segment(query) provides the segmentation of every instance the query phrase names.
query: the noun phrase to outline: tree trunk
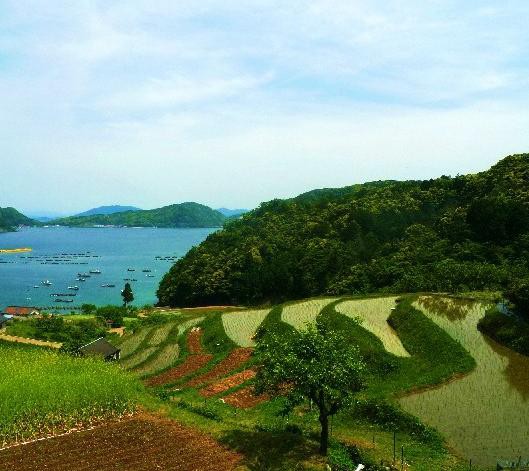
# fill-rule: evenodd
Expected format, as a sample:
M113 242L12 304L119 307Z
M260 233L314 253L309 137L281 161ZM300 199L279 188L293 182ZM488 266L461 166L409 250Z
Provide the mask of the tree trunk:
M327 455L328 448L329 434L329 420L328 416L324 414L320 414L319 420L321 425L320 448L320 452L323 456Z

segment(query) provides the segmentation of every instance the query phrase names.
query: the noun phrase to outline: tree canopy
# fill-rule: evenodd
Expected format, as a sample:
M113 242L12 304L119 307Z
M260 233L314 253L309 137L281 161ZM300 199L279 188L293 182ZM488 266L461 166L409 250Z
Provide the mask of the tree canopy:
M529 154L509 156L489 170L477 174L420 181L381 181L337 189L314 190L289 200L272 200L237 220L227 223L224 229L213 234L174 265L160 283L158 294L160 305L193 306L211 304L257 304L316 296L374 292L461 291L505 288L515 279L529 276Z
M316 327L310 325L306 331L284 333L277 331L268 332L257 340L256 353L260 367L256 379L256 390L274 395L286 395L291 406L301 403L305 399L310 399L319 408L319 419L321 426L320 450L323 455L327 453L329 434L329 418L350 403L355 393L363 389L363 373L365 367L358 348L350 343L343 335L323 323L318 323Z

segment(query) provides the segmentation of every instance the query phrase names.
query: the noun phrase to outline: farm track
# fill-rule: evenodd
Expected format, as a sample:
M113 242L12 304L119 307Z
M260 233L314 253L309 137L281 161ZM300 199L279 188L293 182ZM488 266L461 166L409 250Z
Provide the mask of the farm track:
M149 471L153 470L176 471L230 471L241 461L242 456L226 449L209 437L197 431L169 420L145 414L141 414L125 420L112 422L97 428L37 442L0 451L0 470L5 471L38 471L42 470L69 471L107 470L112 471Z
M247 386L223 398L224 402L234 407L245 409L254 407L260 404L269 400L270 398L267 394L258 395L254 395L254 390L253 386Z
M218 381L207 386L199 391L199 394L204 397L211 397L229 390L230 389L240 385L249 380L254 378L256 374L254 370L250 369L247 369Z
M201 343L202 330L194 330L189 333L187 340L189 354L183 363L160 374L152 377L146 380L146 384L149 386L160 386L174 382L204 367L213 357L211 354L204 353Z
M228 374L234 370L239 368L251 358L253 348L236 348L230 352L228 356L221 361L209 371L194 378L185 384L186 387L196 387L218 379Z
M52 348L57 349L61 348L62 343L57 342L53 342L35 339L28 338L9 335L4 333L0 333L0 340L2 340L17 343L28 344L32 345Z

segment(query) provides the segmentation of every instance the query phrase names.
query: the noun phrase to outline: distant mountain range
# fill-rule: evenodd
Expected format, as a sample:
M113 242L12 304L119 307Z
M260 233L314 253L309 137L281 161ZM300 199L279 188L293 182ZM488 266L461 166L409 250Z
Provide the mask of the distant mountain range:
M97 215L107 215L129 211L138 211L142 209L133 206L111 205L109 206L102 206L90 209L81 213L74 215L74 217L83 217Z
M156 209L148 210L126 210L123 212L114 212L107 214L80 215L57 219L50 222L50 224L74 227L115 226L141 227L181 228L190 227L221 227L226 218L222 213L206 206L192 202L176 204ZM105 207L108 208L117 208L115 207ZM98 209L90 211L97 211Z
M216 210L228 218L240 216L250 211L247 209L233 209L223 208L219 208Z

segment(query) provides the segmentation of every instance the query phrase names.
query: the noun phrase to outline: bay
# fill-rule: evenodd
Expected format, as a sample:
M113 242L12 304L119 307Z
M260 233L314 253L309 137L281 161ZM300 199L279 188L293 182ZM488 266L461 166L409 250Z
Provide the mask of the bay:
M16 232L0 234L0 249L29 247L32 252L0 254L0 310L9 305L48 307L67 311L84 303L92 303L99 306L109 304L121 304L120 292L128 278L137 281L130 281L134 294L134 305L140 306L157 302L156 291L161 278L178 258L186 254L193 247L219 228L180 229L136 228L82 228L49 227L22 229ZM78 273L91 275L84 282L78 281ZM58 303L55 299L73 299L74 303ZM47 279L53 284L47 287L41 283ZM79 286L79 291L69 290L68 286ZM51 296L51 294L76 294L73 296ZM100 270L102 274L90 274L89 270ZM115 287L101 287L106 284L115 285Z

